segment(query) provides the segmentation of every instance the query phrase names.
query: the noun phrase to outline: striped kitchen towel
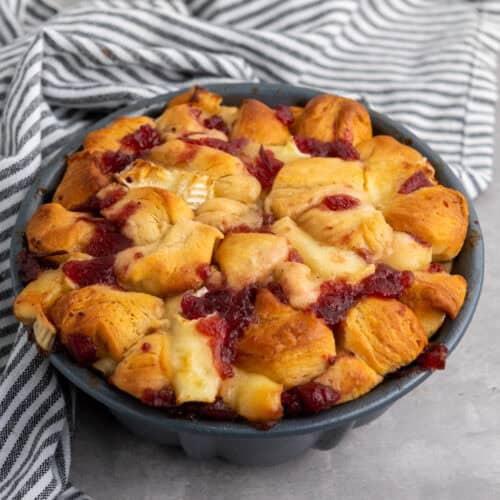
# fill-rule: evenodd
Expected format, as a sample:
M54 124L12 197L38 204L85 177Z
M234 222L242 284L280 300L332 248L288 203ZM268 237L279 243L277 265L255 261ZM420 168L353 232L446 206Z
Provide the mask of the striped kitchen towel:
M472 197L486 188L492 176L494 112L497 91L495 73L500 37L500 5L498 1L441 0L111 0L0 0L0 369L4 369L0 382L0 499L85 498L69 484L70 444L65 402L56 376L12 316L12 289L8 259L10 236L20 204L40 167L51 163L68 136L95 121L98 116L135 100L160 94L179 86L218 81L269 81L311 86L365 100L373 107L408 125L448 160Z

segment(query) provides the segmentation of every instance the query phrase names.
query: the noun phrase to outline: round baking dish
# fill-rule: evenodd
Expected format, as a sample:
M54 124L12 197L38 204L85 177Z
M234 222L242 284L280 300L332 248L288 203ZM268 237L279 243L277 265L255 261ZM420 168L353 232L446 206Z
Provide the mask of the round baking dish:
M180 445L190 457L205 459L219 457L239 464L276 464L293 458L311 447L324 450L333 448L351 428L363 425L378 417L395 402L429 377L431 373L406 368L398 377L388 378L380 385L363 397L307 418L286 418L268 431L257 430L243 423L196 421L169 418L159 410L145 406L135 399L113 387L90 370L80 367L63 353L52 353L49 360L57 370L79 388L106 406L119 421L132 431L155 442L171 445ZM168 100L181 92L174 92L138 102L120 110L71 138L57 160L39 173L21 207L12 240L10 259L14 289L17 294L22 288L17 257L22 245L25 226L37 207L50 199L65 170L65 156L78 150L86 134L91 130L103 127L119 116L139 114L159 115ZM454 262L454 271L463 275L468 283L468 293L461 311L455 320L447 320L433 339L446 345L451 353L463 336L471 320L479 298L483 279L484 251L480 226L472 202L468 199L470 210L469 228L464 247ZM221 95L225 104L234 105L247 97L254 97L271 106L279 104L301 105L320 92L311 89L279 84L208 84L206 88ZM465 193L459 180L437 154L405 128L382 114L369 110L375 134L389 135L414 148L427 157L434 167L440 183Z

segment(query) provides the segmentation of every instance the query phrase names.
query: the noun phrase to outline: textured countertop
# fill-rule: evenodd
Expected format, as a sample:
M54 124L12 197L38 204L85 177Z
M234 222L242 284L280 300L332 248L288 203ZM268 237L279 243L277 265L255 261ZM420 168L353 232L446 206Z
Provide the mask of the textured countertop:
M486 268L484 289L477 312L467 334L451 357L446 370L435 374L372 424L352 431L333 451L311 451L291 462L275 467L242 467L218 461L198 462L190 460L180 451L142 441L120 426L103 407L83 395L79 395L77 427L73 442L72 482L96 500L151 500L156 499L199 500L310 499L375 500L492 500L500 497L500 146L496 153L496 177L488 192L482 195L476 203L486 243ZM500 105L497 109L497 144L500 143Z

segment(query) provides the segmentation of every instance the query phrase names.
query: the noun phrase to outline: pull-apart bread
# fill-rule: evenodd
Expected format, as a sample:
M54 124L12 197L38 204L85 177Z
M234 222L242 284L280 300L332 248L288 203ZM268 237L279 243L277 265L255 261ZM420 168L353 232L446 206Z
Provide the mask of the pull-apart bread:
M77 363L99 371L112 385L151 406L160 407L167 415L251 421L263 427L284 417L307 415L359 398L377 386L388 375L416 361L420 368L439 368L432 337L447 318L456 319L465 299L468 285L462 276L450 273L452 261L461 250L467 233L468 205L462 193L438 184L432 164L417 151L389 136L374 136L368 111L360 102L334 95L318 95L303 106L270 105L250 97L237 106L225 106L221 97L198 86L173 98L159 117L126 116L88 134L79 151L68 157L66 171L50 202L39 207L26 227L26 247L19 256L27 285L14 302L15 315L32 330L36 342L45 350L64 349Z

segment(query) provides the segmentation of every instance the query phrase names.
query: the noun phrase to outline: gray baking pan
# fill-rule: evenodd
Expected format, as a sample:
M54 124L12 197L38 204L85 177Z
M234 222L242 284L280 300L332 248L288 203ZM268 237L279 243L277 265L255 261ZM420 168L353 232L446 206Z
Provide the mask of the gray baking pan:
M168 445L181 446L190 457L201 459L217 457L240 464L277 464L293 458L310 448L324 450L331 449L353 429L370 422L387 410L395 401L404 396L428 378L432 373L406 369L397 377L389 378L365 396L310 417L284 419L273 428L265 431L255 429L243 423L186 420L167 417L161 410L145 406L130 396L116 389L90 370L77 366L66 354L57 352L50 355L51 365L80 389L106 406L125 427L149 440ZM17 258L22 245L24 229L33 212L43 203L49 201L65 169L65 156L79 149L84 136L91 130L103 127L122 114L149 114L156 117L176 92L141 101L125 107L71 138L58 159L39 173L21 207L13 236L11 250L11 267L15 292L22 290ZM465 244L454 264L454 272L462 274L468 281L468 293L459 316L453 322L448 318L433 340L446 345L451 353L465 333L471 320L479 298L483 279L484 251L480 226L472 203L469 198L470 213L469 228ZM264 84L243 83L209 85L205 86L223 96L225 104L238 105L243 98L256 97L272 107L278 104L303 105L319 91L282 84ZM434 167L440 183L465 193L463 187L451 170L435 152L405 128L382 114L369 109L375 134L389 135L414 148L427 157ZM442 377L442 383L446 383L446 377Z

